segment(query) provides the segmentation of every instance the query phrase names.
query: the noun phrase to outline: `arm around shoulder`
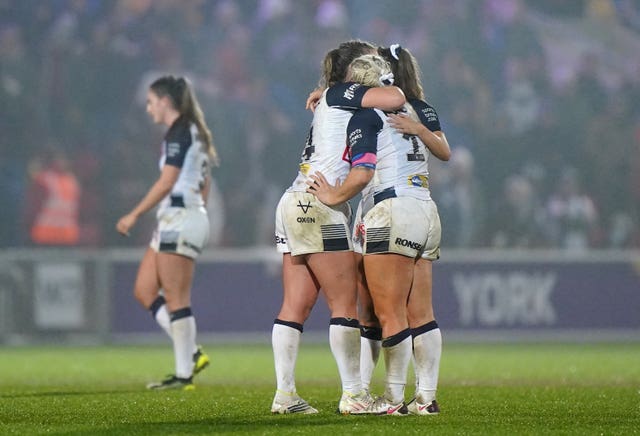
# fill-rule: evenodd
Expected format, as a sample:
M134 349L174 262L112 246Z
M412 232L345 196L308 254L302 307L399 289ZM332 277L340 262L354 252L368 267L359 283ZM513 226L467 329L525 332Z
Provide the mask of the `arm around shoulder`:
M402 90L395 86L387 86L383 87L374 87L367 90L362 99L362 107L369 108L377 108L386 111L393 111L401 108L406 102L405 96Z

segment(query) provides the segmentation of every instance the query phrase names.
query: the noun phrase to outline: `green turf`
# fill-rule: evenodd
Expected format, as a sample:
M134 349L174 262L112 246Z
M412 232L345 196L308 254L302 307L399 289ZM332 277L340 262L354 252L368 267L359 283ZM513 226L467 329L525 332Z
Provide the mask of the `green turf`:
M274 380L271 350L267 345L204 345L215 362L197 378L197 390L190 392L148 392L143 384L172 371L172 355L168 346L72 347L52 347L0 348L0 434L41 434L273 434L349 435L354 434L536 434L615 435L640 434L640 344L629 344L563 344L481 345L445 344L438 397L443 412L437 417L413 417L340 416L334 413L340 393L337 371L327 345L303 344L298 361L298 392L322 412L312 416L272 416L269 411L274 389ZM374 390L380 392L383 367L377 369Z

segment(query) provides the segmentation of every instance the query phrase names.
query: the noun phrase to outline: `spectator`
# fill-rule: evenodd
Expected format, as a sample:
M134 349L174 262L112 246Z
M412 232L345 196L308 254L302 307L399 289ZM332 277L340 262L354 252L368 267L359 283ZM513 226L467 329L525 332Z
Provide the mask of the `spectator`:
M442 166L441 170L447 171L446 182L435 181L434 185L437 189L439 210L442 221L447 224L443 226L443 246L459 248L468 247L477 244L478 231L483 222L483 209L484 199L475 177L473 156L469 150L463 147L453 147L451 157L448 166Z
M61 150L52 148L41 157L37 157L31 162L30 169L31 182L27 195L25 220L32 244L43 246L70 246L77 245L80 239L79 204L81 193L81 188L75 175L71 170L69 160Z
M306 3L293 0L182 0L50 1L0 1L0 179L0 200L4 203L24 201L29 156L43 155L41 145L55 138L64 143L67 153L87 168L77 168L84 190L83 221L95 222L102 213L84 207L97 189L115 198L145 183L148 169L128 170L122 144L146 144L153 135L135 103L136 86L145 91L151 76L173 72L190 75L198 87L202 105L221 145L223 166L216 178L230 218L225 221L220 244L229 246L266 244L266 216L272 216L274 194L282 191L289 182L280 169L291 164L310 119L299 107L316 80L317 61L336 41L354 37L386 44L397 41L412 47L431 88L425 93L438 109L451 144L468 149L474 163L474 187L485 193L501 192L508 179L529 167L540 167L543 176L532 192L549 199L564 166L574 166L585 177L583 187L598 209L600 225L612 231L589 242L595 247L640 247L639 237L626 223L639 221L633 125L640 111L638 77L640 69L640 6L633 0L534 0L404 0L401 5L361 0L320 0ZM18 231L22 206L3 214L0 246L16 245L30 237ZM103 216L83 238L96 245L107 229L94 228L114 220ZM143 240L111 238L101 243L139 245ZM434 173L434 196L450 194L437 186ZM473 213L473 227L486 229ZM95 168L104 178L87 178ZM444 244L455 243L445 233Z
M489 246L496 248L514 248L521 249L547 247L547 241L545 237L544 210L536 201L537 194L529 180L522 175L513 175L505 181L503 194L493 206L488 222L487 241Z
M561 177L555 190L547 202L546 208L548 219L548 228L550 235L550 240L554 241L559 248L583 251L592 246L597 237L598 223L598 215L594 204L591 198L582 192L579 175L574 168L566 168Z

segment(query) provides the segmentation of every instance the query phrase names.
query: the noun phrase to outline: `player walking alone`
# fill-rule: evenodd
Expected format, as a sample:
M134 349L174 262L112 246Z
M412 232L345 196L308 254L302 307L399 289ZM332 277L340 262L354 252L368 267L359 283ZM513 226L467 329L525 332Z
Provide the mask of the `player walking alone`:
M210 184L210 165L218 165L218 156L212 140L212 136L191 86L183 77L163 76L152 83L147 95L147 111L155 123L167 125L168 129L165 135L159 164L161 175L138 204L118 221L116 227L119 233L127 235L140 216L156 206L158 223L151 242L140 264L134 288L134 297L146 308L150 310L155 320L172 339L175 361L175 373L160 382L148 384L149 389L194 389L193 376L206 367L210 359L196 344L196 323L191 307L191 289L195 268L195 260L202 251L209 237L209 221L205 206Z

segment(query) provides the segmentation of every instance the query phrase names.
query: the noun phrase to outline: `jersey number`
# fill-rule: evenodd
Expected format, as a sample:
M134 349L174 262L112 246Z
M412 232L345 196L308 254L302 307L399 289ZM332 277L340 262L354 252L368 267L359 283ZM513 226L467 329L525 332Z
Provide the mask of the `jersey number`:
M413 153L407 153L407 161L425 161L425 155L420 152L420 144L415 136L406 134L402 137L412 143L412 149Z
M313 144L312 146L313 127L311 127L305 143L305 147L302 154L301 158L303 162L308 162L315 151L315 147ZM350 163L351 162L349 150L349 146L345 144L345 149L343 153L342 160Z

